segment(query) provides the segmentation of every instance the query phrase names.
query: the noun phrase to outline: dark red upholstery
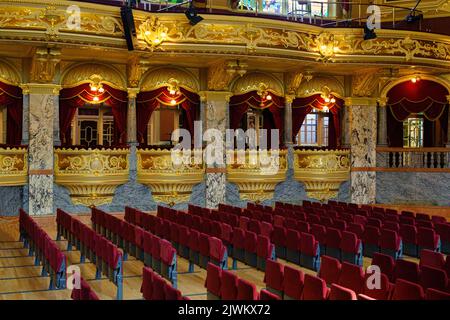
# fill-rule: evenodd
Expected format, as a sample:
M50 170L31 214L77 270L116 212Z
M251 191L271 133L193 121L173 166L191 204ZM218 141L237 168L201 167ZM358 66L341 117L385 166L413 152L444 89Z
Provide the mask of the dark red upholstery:
M233 248L245 249L245 230L240 228L235 228L233 231Z
M329 300L357 300L357 297L355 292L354 291L336 284L332 284L330 290L329 296Z
M305 274L301 270L290 267L286 265L284 268L284 273L283 288L284 294L296 300L300 300L303 290Z
M143 277L141 289L141 293L142 293L145 300L151 300L153 296L153 277L154 273L152 269L148 267L144 267L143 270Z
M392 256L380 253L374 253L371 265L377 266L379 267L381 272L385 274L389 279L391 281L395 280L394 279L394 274L395 262Z
M388 300L392 291L393 287L387 275L383 273L380 274L380 289L376 288L376 284L372 280L374 275L367 273L364 280L362 292L364 295L368 296L377 300Z
M328 289L324 280L318 277L309 274L305 274L304 279L304 283L302 296L302 300L327 300L329 293L329 287Z
M412 282L417 283L419 283L419 278L420 272L419 265L416 263L411 261L400 259L396 261L394 274L394 278L395 280L402 279Z
M236 300L237 296L237 292L238 278L235 274L229 271L225 270L222 271L221 286L221 298L224 300Z
M283 291L284 269L284 268L283 264L277 262L269 259L267 260L266 261L266 267L264 281L268 287L279 291Z
M260 300L265 300L263 301L272 300L281 300L279 296L268 291L264 289L263 288L260 292Z
M450 300L450 293L437 290L436 289L428 288L425 293L425 299L428 300Z
M427 266L423 266L421 269L419 283L424 289L431 288L442 291L448 291L448 280L446 272L442 269Z
M440 269L444 269L445 267L445 256L441 253L426 249L420 251L420 260L419 264L421 268L424 266L428 266Z
M418 242L417 242L419 247L423 249L424 248L429 249L434 251L437 250L439 241L439 236L433 229L429 228L425 228L419 227L418 230L417 238Z
M237 296L237 300L258 300L259 298L258 292L256 286L248 281L240 278L238 279Z
M211 258L219 262L223 260L226 250L226 249L221 240L215 237L209 237L209 251L210 249L209 255Z
M222 272L221 268L211 263L208 263L207 268L207 275L205 283L205 287L207 288L207 291L219 297L220 297L221 293L221 280Z
M401 279L397 279L395 283L394 290L392 295L391 300L423 300L424 298L424 292L422 287L418 284Z
M323 255L321 258L321 262L320 269L317 275L321 278L329 285L333 283L337 283L338 282L341 270L341 264L339 260L335 258L329 256Z
M338 284L342 286L350 289L358 293L362 293L364 282L364 272L362 268L356 265L345 262L343 262L341 266L341 270L338 281Z
M245 234L245 248L244 246L245 251L253 253L256 253L257 245L257 237L256 233L250 231L246 231Z

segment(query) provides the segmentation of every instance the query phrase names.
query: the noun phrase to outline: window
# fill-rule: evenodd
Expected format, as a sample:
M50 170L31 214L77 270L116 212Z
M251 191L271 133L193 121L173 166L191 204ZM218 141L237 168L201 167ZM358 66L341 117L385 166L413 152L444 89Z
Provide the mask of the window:
M309 146L327 146L328 144L329 112L319 112L315 111L308 114L307 115L298 133L296 138L296 142L298 145Z
M324 17L328 16L328 0L313 0L315 1L310 4L311 8L311 14L317 16L324 16Z
M263 0L262 3L263 9L262 7L263 12L279 14L283 13L282 12L282 1L280 0Z
M403 147L418 148L423 146L423 134L424 130L423 125L423 117L415 117L413 118L409 118L403 122Z
M77 109L77 112L72 123L72 144L77 145L81 145L87 147L92 147L97 145L110 146L114 145L114 119L110 107L102 104L100 105L94 105L88 104L85 106Z

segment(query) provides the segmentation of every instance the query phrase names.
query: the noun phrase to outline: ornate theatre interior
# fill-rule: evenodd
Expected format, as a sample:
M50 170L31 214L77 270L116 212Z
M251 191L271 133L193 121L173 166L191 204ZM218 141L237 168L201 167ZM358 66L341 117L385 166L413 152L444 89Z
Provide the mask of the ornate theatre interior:
M362 268L370 265L374 252L422 264L422 248L439 253L444 261L450 249L450 32L450 0L424 0L419 3L409 0L341 1L247 0L147 1L93 0L89 1L13 0L0 2L0 249L13 248L0 257L0 267L21 265L13 257L23 255L33 267L19 272L0 268L0 299L81 299L66 287L68 266L78 264L92 289L92 296L102 299L142 299L141 282L158 272L172 284L171 289L178 290L178 299L226 298L203 286L211 267L202 257L255 285L258 291L252 298L271 295L286 296L281 289L271 288L262 280L272 259L315 277L324 255ZM268 260L242 252L218 230L209 232L226 252L217 258L200 253L200 260L190 257L188 245L181 245L181 235L172 236L158 220L175 223L180 215L194 215L222 223L254 233L266 235L274 249ZM221 218L222 214L263 221L275 228L304 214L308 227L304 231L298 222L299 242L314 236L320 253L309 256L302 251L283 250L273 233ZM329 211L338 213L333 222L348 219L341 233L350 232L361 242L360 260L348 257L340 246L337 254L311 230L314 223L333 229L338 227L307 216L316 209L317 216ZM145 249L106 221L119 221L165 240L166 253L173 249L176 263L164 256L156 267ZM379 230L390 229L403 243L401 254L394 249L369 249L363 228L360 234L349 224L368 226L378 211L381 216ZM194 152L181 164L173 162L173 150L180 140L202 156L215 140L206 134L210 129L225 141L233 131L236 135L214 149L223 162L193 162ZM102 268L97 252L76 235L84 229L108 240L117 255ZM406 242L401 217L413 218L416 229L430 229L439 240L439 247ZM61 257L48 262L39 241L47 238ZM254 128L257 145L268 132L267 146L252 150L246 131ZM375 298L369 292L353 290L359 299ZM427 286L419 280L423 291L421 298L432 297ZM262 153L269 155L269 163L253 160ZM397 216L392 227L383 220L389 214ZM394 288L383 299L401 296ZM396 289L400 285L395 277L388 279ZM378 24L374 29L368 27L372 16ZM430 218L421 226L420 213ZM437 291L450 292L450 283ZM234 162L242 154L245 162ZM306 288L299 299L307 299ZM32 279L20 279L21 272Z

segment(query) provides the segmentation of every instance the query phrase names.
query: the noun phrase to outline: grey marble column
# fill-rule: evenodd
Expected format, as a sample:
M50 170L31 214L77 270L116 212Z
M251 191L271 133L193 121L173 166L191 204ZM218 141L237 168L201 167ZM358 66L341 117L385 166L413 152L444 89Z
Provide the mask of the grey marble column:
M387 118L386 110L387 98L380 98L378 102L378 120L377 133L378 141L377 145L383 147L387 146Z
M25 87L22 87L23 97L23 103L22 124L22 137L21 144L24 145L28 145L29 141L29 100L30 102L29 90L27 86L23 86Z
M350 129L349 110L349 106L345 105L342 110L341 132L342 136L341 140L341 146L345 148L349 148L350 146Z
M351 202L359 204L368 204L375 203L376 195L376 172L369 169L376 166L376 145L377 115L376 100L369 98L346 98L346 104L348 107L350 122L351 167Z
M52 84L28 84L30 92L29 99L29 146L28 150L29 156L29 215L44 215L53 213L53 176L54 178L53 165L54 161L53 154L53 142L54 114L57 110L55 103L60 87Z
M286 96L285 99L285 104L284 125L284 144L286 145L290 145L293 143L292 138L292 102L294 98L293 96Z
M136 148L138 144L137 137L136 111L136 101L137 93L139 92L139 88L128 88L128 98L127 121L127 142L130 147L129 166L129 174L131 182L136 182L137 176L137 159Z
M204 112L205 118L205 130L214 128L222 132L224 140L226 130L228 127L228 102L231 95L230 92L218 92L209 91L204 92L205 100L204 104L205 108ZM220 203L226 203L225 193L226 195L226 164L222 165L214 164L212 165L207 165L206 172L206 208L217 208ZM224 144L223 153L225 162L226 153L225 150L225 142Z
M59 146L61 145L60 134L59 105L59 95L55 95L54 98L54 104L55 110L54 108L53 127L53 140L54 146Z

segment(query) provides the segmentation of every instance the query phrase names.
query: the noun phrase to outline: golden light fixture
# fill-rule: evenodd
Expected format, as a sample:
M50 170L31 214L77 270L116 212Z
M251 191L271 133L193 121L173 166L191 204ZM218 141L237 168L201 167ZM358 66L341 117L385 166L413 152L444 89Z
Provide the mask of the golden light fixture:
M145 41L152 51L166 40L167 37L168 27L164 25L160 22L156 16L152 16L139 26L139 32L144 41Z
M171 100L171 105L176 105L176 100L174 99Z
M99 97L98 96L94 96L93 99L94 102L98 102L99 101Z
M241 77L246 74L248 66L248 64L246 63L241 62L238 60L234 61L230 61L227 63L226 72L232 75L236 73Z
M413 83L417 83L416 82L420 81L420 77L418 76L414 76L411 78L411 82Z

